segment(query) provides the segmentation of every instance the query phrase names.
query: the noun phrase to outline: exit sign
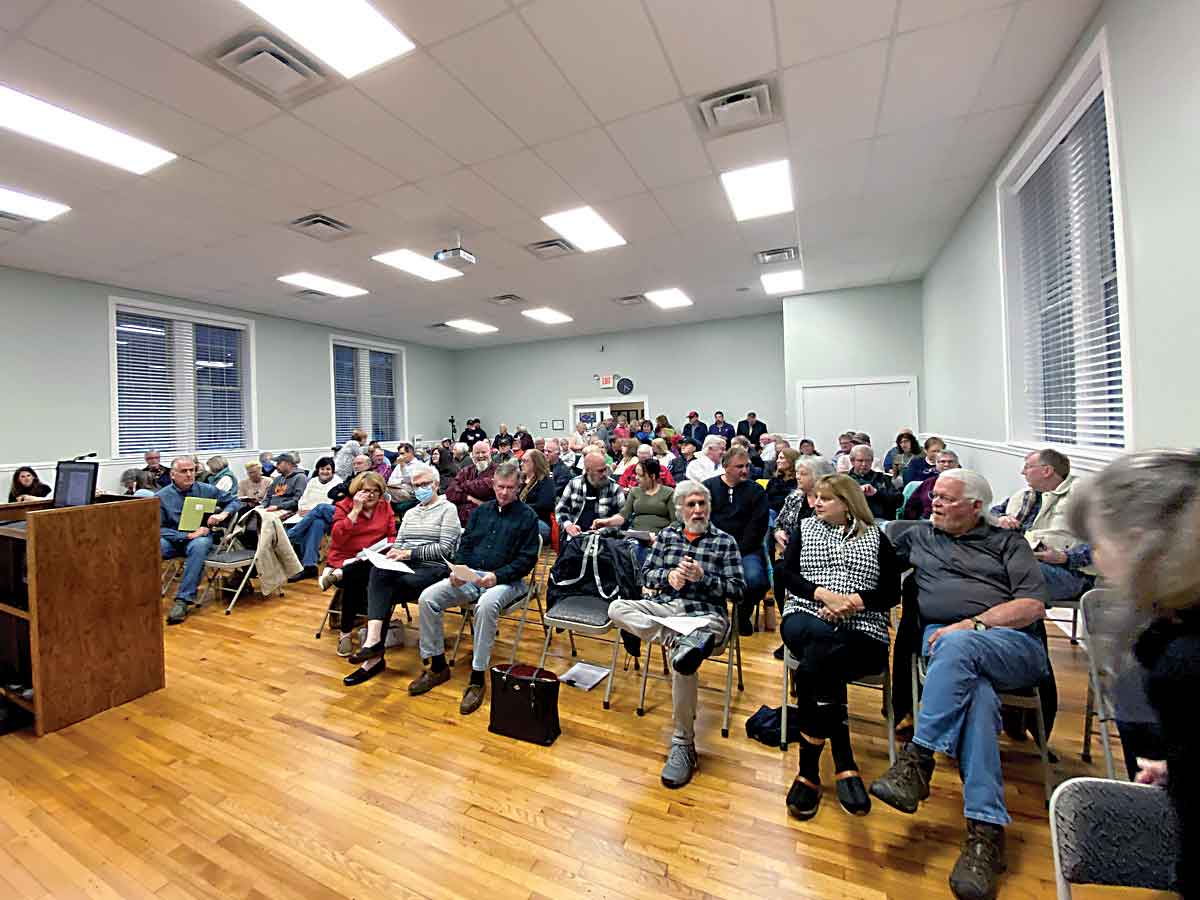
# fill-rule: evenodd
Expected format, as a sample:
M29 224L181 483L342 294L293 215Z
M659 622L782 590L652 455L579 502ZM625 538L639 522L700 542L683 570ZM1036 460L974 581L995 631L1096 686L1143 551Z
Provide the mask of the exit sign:
M616 376L612 374L600 375L600 389L614 389L616 381Z

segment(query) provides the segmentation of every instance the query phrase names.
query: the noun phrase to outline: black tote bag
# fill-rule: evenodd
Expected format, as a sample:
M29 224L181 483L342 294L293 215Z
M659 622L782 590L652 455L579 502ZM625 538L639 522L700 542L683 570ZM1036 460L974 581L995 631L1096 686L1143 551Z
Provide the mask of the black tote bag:
M552 745L561 732L558 710L559 680L553 672L525 664L510 663L491 666L491 694L489 732L544 746Z

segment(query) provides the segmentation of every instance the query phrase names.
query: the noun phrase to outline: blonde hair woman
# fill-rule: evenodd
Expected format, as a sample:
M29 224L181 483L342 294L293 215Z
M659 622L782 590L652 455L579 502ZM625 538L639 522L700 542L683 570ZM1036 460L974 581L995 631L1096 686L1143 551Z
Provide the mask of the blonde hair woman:
M675 454L671 452L665 439L661 437L657 437L650 441L654 456L665 469L676 458Z

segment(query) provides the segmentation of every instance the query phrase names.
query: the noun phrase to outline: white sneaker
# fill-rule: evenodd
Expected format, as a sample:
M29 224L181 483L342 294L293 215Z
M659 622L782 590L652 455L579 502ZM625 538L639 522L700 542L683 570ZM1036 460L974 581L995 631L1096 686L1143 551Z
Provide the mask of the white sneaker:
M325 591L338 582L342 576L342 569L333 569L326 567L319 576L318 583L321 590Z

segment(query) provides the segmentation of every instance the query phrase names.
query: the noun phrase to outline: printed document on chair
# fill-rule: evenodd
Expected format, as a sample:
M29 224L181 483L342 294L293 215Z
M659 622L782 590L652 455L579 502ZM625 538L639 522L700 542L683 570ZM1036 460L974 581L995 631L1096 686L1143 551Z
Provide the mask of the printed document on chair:
M681 635L688 635L705 625L707 621L706 617L675 616L661 617L649 616L651 620Z
M413 571L407 564L401 561L391 559L384 554L370 549L359 552L360 557L371 563L375 567L381 569L406 573L412 573Z

